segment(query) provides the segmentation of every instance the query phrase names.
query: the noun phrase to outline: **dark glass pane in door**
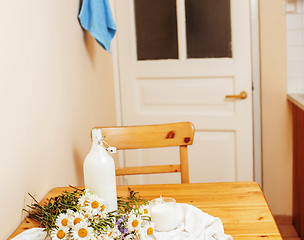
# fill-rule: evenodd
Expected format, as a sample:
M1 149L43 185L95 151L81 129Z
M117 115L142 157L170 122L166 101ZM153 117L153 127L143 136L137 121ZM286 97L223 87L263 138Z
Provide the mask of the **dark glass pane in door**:
M213 58L232 57L231 40L231 31L230 8L230 0L185 0L186 18L187 51L187 58Z
M140 60L163 59L177 59L178 57L177 23L176 10L176 0L134 0L135 10L136 33L137 43L137 59Z

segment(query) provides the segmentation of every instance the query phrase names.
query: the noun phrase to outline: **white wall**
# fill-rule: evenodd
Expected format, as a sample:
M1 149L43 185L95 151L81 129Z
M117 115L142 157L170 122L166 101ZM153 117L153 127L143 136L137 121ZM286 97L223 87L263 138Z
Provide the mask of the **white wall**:
M290 4L290 6L287 10L286 16L287 46L287 93L300 93L304 92L304 72L303 68L304 64L304 0L297 0L294 4Z
M285 0L259 0L260 16L260 52L261 74L261 93L262 127L262 150L263 172L263 190L271 210L274 215L292 215L292 124L291 105L287 102L286 89L286 21L284 5Z
M84 34L79 24L77 17L79 10L80 0L11 0L2 2L0 10L0 26L1 31L0 44L0 147L1 151L0 168L0 214L0 239L7 239L20 222L23 216L22 209L30 200L26 192L30 192L40 199L52 188L56 186L79 185L83 184L82 166L83 160L90 147L90 129L97 125L115 125L115 109L113 78L112 56L103 50L88 34Z

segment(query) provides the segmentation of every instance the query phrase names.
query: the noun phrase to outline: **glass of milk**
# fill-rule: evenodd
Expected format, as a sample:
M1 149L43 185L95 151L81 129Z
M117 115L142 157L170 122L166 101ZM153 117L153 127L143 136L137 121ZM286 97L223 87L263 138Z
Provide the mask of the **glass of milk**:
M155 225L155 229L156 231L165 232L173 230L177 228L177 218L176 203L175 199L167 197L162 197L151 200L149 203L151 216L151 220Z

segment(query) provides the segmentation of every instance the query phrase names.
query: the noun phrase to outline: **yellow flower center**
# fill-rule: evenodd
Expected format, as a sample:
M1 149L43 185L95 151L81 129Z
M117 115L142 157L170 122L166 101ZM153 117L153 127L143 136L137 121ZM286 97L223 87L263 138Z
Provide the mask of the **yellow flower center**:
M85 214L85 218L88 218L88 214Z
M92 208L95 209L99 207L99 203L97 201L93 201L91 204Z
M74 225L75 225L81 222L81 219L79 218L75 218L74 221Z
M148 214L148 209L144 209L144 214Z
M133 228L134 227L137 227L139 223L139 222L136 218L132 223Z
M105 205L102 205L101 207L101 211L102 213L105 209Z
M59 230L57 233L57 238L59 239L63 239L65 236L65 232L63 230Z
M147 230L147 235L152 235L153 233L153 228L151 227L150 226Z
M83 238L87 236L87 230L83 228L81 228L80 230L79 228L78 235L79 237Z
M62 226L67 226L68 221L69 220L65 218L64 219L63 218L61 222Z
M109 238L112 234L112 231L111 230L108 234Z

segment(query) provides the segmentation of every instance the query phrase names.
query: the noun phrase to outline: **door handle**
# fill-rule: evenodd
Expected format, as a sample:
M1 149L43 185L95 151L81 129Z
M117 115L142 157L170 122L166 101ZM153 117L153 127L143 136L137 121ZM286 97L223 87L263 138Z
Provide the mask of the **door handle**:
M227 95L225 96L227 100L228 99L233 99L231 98L238 99L246 99L248 95L246 91L241 91L239 95Z

